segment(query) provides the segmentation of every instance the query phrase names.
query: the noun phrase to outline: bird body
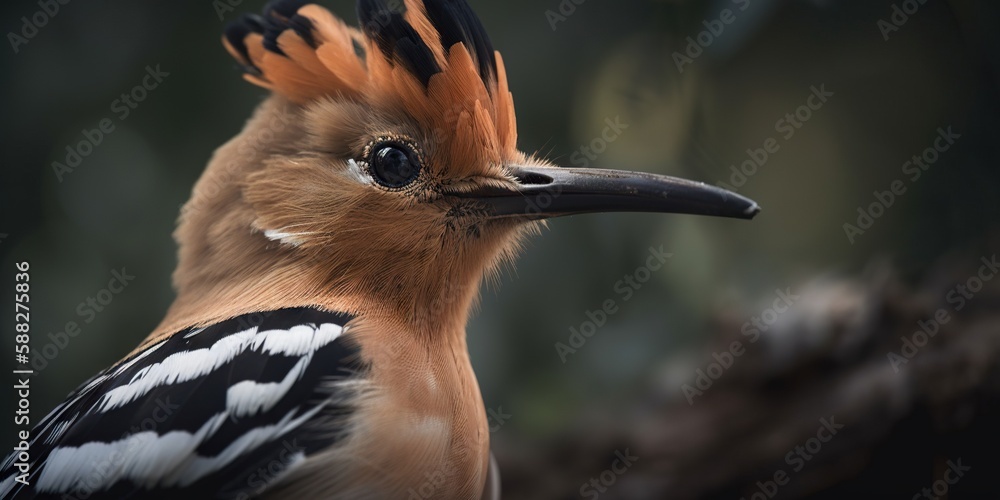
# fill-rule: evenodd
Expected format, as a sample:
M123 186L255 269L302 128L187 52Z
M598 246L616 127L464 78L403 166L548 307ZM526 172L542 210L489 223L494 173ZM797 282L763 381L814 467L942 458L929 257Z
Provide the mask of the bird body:
M517 150L514 111L502 59L494 51L479 20L463 0L406 0L403 12L377 0L357 2L363 32L349 28L320 6L283 1L269 3L263 17L245 16L227 28L224 43L251 82L272 90L239 135L217 150L182 211L178 228L179 262L173 277L177 297L159 326L128 356L81 386L32 431L32 471L22 476L12 466L14 454L0 465L0 493L5 498L175 498L186 494L201 498L497 498L499 479L491 462L486 414L468 353L465 327L483 281L517 253L523 237L538 230L543 218L598 211L657 211L750 218L759 210L754 202L717 188L663 176L603 170L559 168Z

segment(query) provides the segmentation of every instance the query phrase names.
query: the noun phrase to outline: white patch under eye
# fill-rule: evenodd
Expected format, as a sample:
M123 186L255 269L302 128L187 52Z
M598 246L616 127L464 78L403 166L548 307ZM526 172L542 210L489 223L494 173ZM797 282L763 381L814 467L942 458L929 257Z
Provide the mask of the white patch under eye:
M293 246L300 246L304 241L302 238L306 233L293 233L276 230L265 230L264 235L270 240Z
M352 179L364 185L372 185L374 181L368 174L365 169L354 160L349 158L347 171Z

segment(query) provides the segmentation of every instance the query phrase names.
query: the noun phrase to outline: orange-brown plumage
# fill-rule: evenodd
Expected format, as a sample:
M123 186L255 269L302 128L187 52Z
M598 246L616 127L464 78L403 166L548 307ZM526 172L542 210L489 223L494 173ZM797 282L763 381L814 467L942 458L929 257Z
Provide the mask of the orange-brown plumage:
M274 38L283 55L265 48L265 35L251 31L244 36L245 52L224 39L228 52L250 69L246 79L274 92L241 134L217 152L185 208L176 235L182 249L175 279L179 298L146 345L184 326L208 324L249 312L308 305L355 314L351 337L373 369L368 384L376 388L359 400L355 438L308 462L302 471L309 479L289 483L281 495L337 491L346 498L403 494L431 474L443 472L448 482L434 496L474 499L483 491L488 463L488 442L485 415L465 344L465 323L483 277L517 250L520 235L534 226L520 221L485 221L479 214L451 214L441 191L512 183L504 164L527 161L517 149L513 105L499 58L496 73L483 76L474 55L460 42L444 48L420 1L407 1L405 19L414 26L441 69L425 83L398 61L386 56L372 37L362 37L316 4L299 7L295 13L311 20L313 44L289 28ZM366 149L385 138L407 141L418 152L424 163L418 182L404 190L383 190L359 181L354 159L366 157ZM427 419L443 429L427 439L413 439L413 420ZM369 456L372 464L346 466L362 454ZM364 58L355 53L354 43L361 38Z

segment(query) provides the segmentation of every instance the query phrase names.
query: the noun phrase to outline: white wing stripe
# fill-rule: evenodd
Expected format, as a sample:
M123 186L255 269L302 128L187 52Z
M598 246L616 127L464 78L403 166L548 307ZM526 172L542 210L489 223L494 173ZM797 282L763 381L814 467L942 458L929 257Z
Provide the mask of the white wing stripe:
M207 327L203 327L201 328L197 328L184 335L183 338L186 339L193 337L199 334L204 331Z
M175 351L155 363L148 357L167 344L165 340L144 349L133 358L106 371L88 383L46 416L31 440L55 445L82 418L120 408L147 395L155 389L208 376L250 351L266 355L299 358L279 382L244 380L227 387L224 410L208 418L198 430L151 430L124 434L116 441L93 441L78 445L52 448L33 476L32 485L36 492L104 491L125 480L142 488L188 486L230 465L266 443L278 440L319 413L331 400L312 401L306 408L296 407L276 422L270 418L271 425L260 425L225 443L225 448L216 456L201 456L195 451L228 422L272 411L306 375L317 351L337 340L347 329L339 324L316 322L269 330L254 327L218 338L212 345L198 349L180 351L188 342L170 349ZM300 448L293 448L290 455L281 455L285 474L306 459ZM0 498L17 489L14 474L0 478ZM75 408L91 391L103 385L105 392L88 408ZM183 339L195 338L207 329L192 329ZM6 472L14 458L12 453L0 469ZM125 375L130 369L135 370L131 376ZM123 384L110 389L107 385Z
M0 484L0 498L7 498L8 495L12 490L15 484L15 479L16 473L13 473L3 480Z
M302 356L312 352L334 341L341 335L343 329L340 325L329 323L317 326L311 325L299 325L286 330L270 330L259 332L253 340L253 350L261 350L268 354L279 354L289 356Z
M64 447L53 449L42 469L36 485L38 491L54 493L79 489L90 491L101 491L123 479L129 479L140 485L151 486L167 471L172 470L190 458L195 448L219 428L226 418L226 413L222 412L210 419L194 434L182 431L173 431L160 436L154 431L139 432L110 443L92 442L76 447Z
M51 444L58 440L62 435L76 420L79 414L75 414L71 419L63 421L55 426L51 432L46 438L44 442L46 444Z
M188 381L210 373L231 360L245 350L256 331L256 327L224 337L209 348L182 352L170 355L161 362L144 368L127 384L113 389L102 395L101 399L95 406L94 411L105 412L122 406L139 398L158 386Z
M260 412L269 410L285 395L295 382L302 377L312 358L311 353L300 359L286 375L280 383L260 383L249 380L242 381L231 386L227 389L226 406L227 410L235 419L252 416Z
M286 330L270 330L257 333L256 327L224 337L209 348L172 354L162 361L139 370L126 385L115 388L103 395L95 407L95 411L104 412L118 408L143 396L153 389L162 385L188 381L207 374L233 359L249 347L266 353L290 356L305 356L334 341L342 334L343 328L338 324L326 323L316 327L312 325L298 325ZM152 347L115 371L116 376L160 345Z

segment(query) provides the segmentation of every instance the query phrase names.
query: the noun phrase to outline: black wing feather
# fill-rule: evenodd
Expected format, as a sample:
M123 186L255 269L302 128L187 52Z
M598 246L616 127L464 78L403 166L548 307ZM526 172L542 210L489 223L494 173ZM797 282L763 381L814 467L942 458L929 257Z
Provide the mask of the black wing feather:
M252 335L271 330L287 330L309 324L316 334L318 324L347 325L350 316L307 308L294 308L237 317L199 330L187 329L154 346L156 350L135 356L106 370L76 391L33 430L31 487L12 488L4 493L0 482L0 493L6 498L61 498L66 494L75 495L86 494L90 499L109 498L245 498L259 492L284 471L295 457L304 457L335 444L338 438L337 423L330 424L330 419L351 415L350 396L345 389L331 389L330 381L364 377L368 369L360 360L357 347L342 335L327 343L307 348L307 355L268 354L250 344L215 369L190 380L167 382L156 386L137 399L106 410L107 392L142 379L156 365L169 360L170 356L210 348L217 343L256 327ZM214 417L220 422L213 432L198 442L193 452L199 457L214 458L249 433L272 426L283 419L301 419L303 423L256 444L192 483L183 485L155 476L150 482L165 481L151 489L123 478L92 491L83 485L58 491L39 492L34 489L53 451L97 443L112 443L145 432L153 432L161 439L170 432L193 435ZM246 381L262 384L281 382L300 361L306 367L271 408L238 418L227 411L227 390L235 384ZM0 481L10 478L12 457L8 457L0 471ZM65 421L74 420L60 436L54 434ZM313 427L319 421L325 422L322 431Z

